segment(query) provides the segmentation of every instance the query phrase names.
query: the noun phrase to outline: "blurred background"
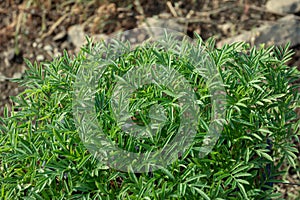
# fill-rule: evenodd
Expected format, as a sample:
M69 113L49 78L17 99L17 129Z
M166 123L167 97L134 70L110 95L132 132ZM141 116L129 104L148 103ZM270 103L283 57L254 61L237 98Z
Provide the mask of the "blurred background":
M267 45L276 44L281 45L291 41L291 47L295 52L293 59L289 61L288 65L300 67L300 0L185 0L177 1L155 0L77 0L0 0L0 117L3 112L3 106L10 103L9 96L13 96L24 90L9 78L21 78L26 68L24 58L37 62L50 61L55 57L62 55L63 50L67 50L70 55L75 55L85 42L85 34L97 40L104 39L117 32L144 26L160 26L181 31L193 38L193 32L198 33L205 40L213 35L216 39L218 46L235 41L248 41L252 45L259 45L263 42ZM289 169L284 179L293 184L276 184L276 188L281 191L284 199L299 199L300 181L294 169Z

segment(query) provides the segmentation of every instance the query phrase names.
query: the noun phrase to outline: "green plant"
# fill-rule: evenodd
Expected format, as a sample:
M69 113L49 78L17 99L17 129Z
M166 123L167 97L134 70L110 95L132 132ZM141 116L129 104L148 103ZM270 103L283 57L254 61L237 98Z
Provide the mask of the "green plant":
M154 140L133 141L129 136L116 134L121 131L114 124L109 105L111 90L115 83L115 75L123 75L138 62L147 63L169 64L181 73L195 89L199 107L203 111L194 143L184 154L166 168L147 173L122 172L109 168L101 163L88 151L80 138L74 122L72 106L76 74L95 48L104 48L99 44L94 45L90 40L77 56L71 59L65 51L62 57L40 65L27 62L29 69L20 83L27 88L22 94L12 98L15 105L12 112L5 111L5 116L1 118L0 135L0 164L1 198L6 199L26 198L35 199L199 199L267 199L281 196L273 191L272 183L281 182L275 178L282 173L278 170L286 159L291 166L296 167L295 161L297 150L291 140L299 138L299 121L294 110L299 104L298 85L292 83L300 78L297 67L290 67L285 64L291 57L292 53L287 47L251 48L243 42L224 46L220 49L214 48L214 40L210 39L204 44L198 35L196 40L212 58L222 78L227 97L225 123L221 136L210 154L203 158L197 156L209 123L211 109L209 91L204 78L196 76L187 57L178 58L175 52L164 51L154 46L150 48L139 48L123 55L115 61L115 65L109 65L99 84L99 91L96 96L95 107L98 112L99 122L109 138L116 141L120 147L132 151L137 151L136 146L140 146L143 151L149 150L151 146L159 146L169 137L163 133L176 131L177 118L175 109L175 119L170 121L169 129L165 130ZM141 101L158 101L166 107L176 104L174 97L163 88L158 88L150 84L135 92L130 102L131 107L142 110L138 113L133 113L134 120L142 126L148 123L149 105L142 107ZM167 117L171 114L167 109Z

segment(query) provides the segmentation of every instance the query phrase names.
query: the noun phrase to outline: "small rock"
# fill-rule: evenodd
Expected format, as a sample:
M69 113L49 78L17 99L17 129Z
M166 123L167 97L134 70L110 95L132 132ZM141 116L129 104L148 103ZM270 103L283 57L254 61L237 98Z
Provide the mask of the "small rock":
M91 37L95 40L93 41L99 41L108 39L108 36L104 34L97 34Z
M22 65L21 68L21 73L24 74L27 69L27 66L26 65Z
M283 14L287 14L300 12L300 1L298 0L269 0L266 5L267 10L274 12L280 13Z
M14 79L18 79L22 77L22 73L18 72L14 73L12 78Z
M145 39L149 38L149 36L153 38L159 38L164 36L165 34L163 29L165 28L170 30L167 32L171 32L174 31L176 35L185 32L186 27L184 23L179 22L179 20L172 18L168 19L164 19L157 17L159 16L156 16L152 17L146 18L146 21L138 25L138 29L139 28L146 30L147 33L145 34L148 36L143 38ZM143 37L139 37L144 33L140 34L137 34L136 38L137 38L138 43L144 42L140 40Z
M42 39L40 38L36 38L35 42L36 40L36 43L41 43L42 41Z
M291 47L295 46L300 44L300 21L297 16L292 15L288 15L278 20L275 24L270 24L264 25L258 28L251 31L248 31L239 35L220 41L217 45L219 48L225 44L229 44L234 42L243 41L249 42L253 45L258 45L264 43L267 45L284 45L288 42L291 42Z
M68 30L68 38L71 43L76 47L76 50L74 51L78 52L80 49L85 43L86 42L85 35L84 31L83 26L79 25L73 25L75 26L71 26Z
M9 49L6 53L6 55L9 61L13 60L15 56L15 50L13 49Z
M57 58L55 57L61 57L62 55L61 51L60 53L57 47L56 49L55 47L53 57Z
M43 49L46 51L50 52L54 49L50 46L52 45L46 45L46 47L45 45Z
M54 55L55 58L61 57L62 55L62 53L60 52L55 52Z
M43 61L45 59L43 55L38 55L36 58L37 61Z
M32 47L35 48L37 47L37 43L35 42L33 42Z
M173 18L167 19L158 18L157 16L153 16L146 19L146 22L142 23L139 25L137 26L140 28L147 28L156 27L165 28L180 32L184 32L185 28L186 27L182 24L176 21L176 19L171 19ZM162 33L158 33L156 34L160 34Z

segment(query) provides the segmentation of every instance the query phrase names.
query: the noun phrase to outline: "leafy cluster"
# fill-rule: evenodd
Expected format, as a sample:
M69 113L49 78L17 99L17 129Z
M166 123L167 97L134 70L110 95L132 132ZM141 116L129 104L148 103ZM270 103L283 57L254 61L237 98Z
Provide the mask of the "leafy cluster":
M203 158L199 158L198 154L210 121L211 106L209 89L204 78L198 76L187 57L177 57L176 53L153 48L139 48L117 59L113 65L109 65L98 85L99 89L95 97L95 109L98 114L99 123L107 136L120 147L132 152L153 150L172 138L178 127L178 113L176 96L162 86L146 85L135 92L130 100L130 107L133 120L142 127L149 123L149 113L153 102L161 104L165 109L167 124L153 139L135 140L130 136L123 134L113 117L110 105L113 87L116 79L138 64L162 64L172 67L181 73L189 81L198 99L197 103L201 110L198 131L195 137L195 142L177 160L167 167L148 173L121 172L108 167L97 160L95 156L89 152L80 137L74 121L73 110L74 83L78 72L98 44L94 45L89 41L79 54L71 59L66 53L61 57L40 65L27 62L29 68L24 78L18 81L27 88L22 94L12 98L15 106L11 112L6 109L5 116L1 118L0 133L0 163L1 199L21 199L29 197L31 199L207 199L267 199L281 196L274 192L273 184L281 181L277 178L281 173L280 168L285 160L293 167L298 166L295 161L297 150L292 141L299 138L299 120L295 111L299 104L298 84L294 84L300 77L297 67L290 67L286 65L292 54L288 47L251 48L244 42L226 45L219 49L214 48L214 40L210 39L205 43L198 37L198 41L209 55L220 73L226 93L226 108L223 131L212 152Z

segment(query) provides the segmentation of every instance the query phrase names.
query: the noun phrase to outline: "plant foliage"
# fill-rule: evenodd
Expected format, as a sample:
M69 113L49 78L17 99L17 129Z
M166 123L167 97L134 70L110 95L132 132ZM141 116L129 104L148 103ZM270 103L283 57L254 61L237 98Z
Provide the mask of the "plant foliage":
M0 133L0 199L207 199L267 199L281 196L274 192L273 184L280 181L277 177L284 172L279 170L286 160L291 166L296 167L297 150L292 141L299 138L299 120L295 111L299 104L299 85L294 82L300 78L298 68L285 65L293 54L288 45L284 47L252 48L244 42L226 45L219 49L214 48L214 40L210 39L205 43L198 37L198 41L213 60L222 78L227 96L225 123L221 136L210 154L203 158L197 156L209 123L211 107L208 87L204 79L195 75L187 58L178 58L175 52L168 52L153 48L138 48L116 60L115 65L110 65L99 82L99 92L96 96L95 106L99 114L99 122L109 138L117 142L119 146L129 151L137 151L137 145L140 151L147 151L164 144L177 128L178 123L175 97L163 87L148 85L135 92L130 102L131 109L140 111L132 114L137 124L144 125L149 122L148 113L152 102L158 102L166 108L168 125L155 138L135 141L129 136L118 134L121 130L111 124L116 123L111 113L107 96L111 96L111 89L115 83L117 76L121 77L134 65L141 63L158 63L170 66L179 71L195 89L201 113L198 130L193 145L173 163L166 168L147 173L121 172L107 167L90 154L81 140L74 122L72 107L74 83L78 71L94 48L99 48L102 44L93 44L90 40L77 56L72 58L66 53L50 62L40 64L27 62L28 68L25 77L17 81L26 87L25 91L12 99L14 103L13 112L6 109L5 116L1 118Z

